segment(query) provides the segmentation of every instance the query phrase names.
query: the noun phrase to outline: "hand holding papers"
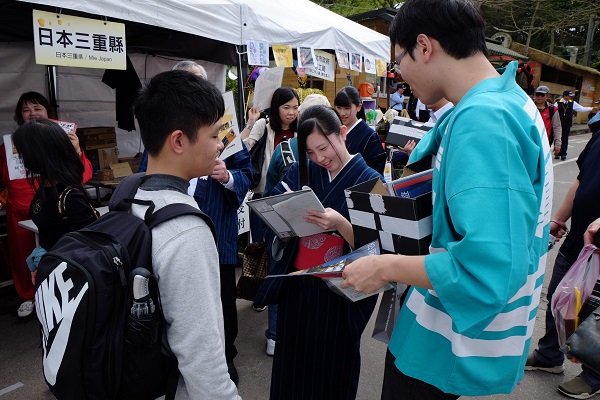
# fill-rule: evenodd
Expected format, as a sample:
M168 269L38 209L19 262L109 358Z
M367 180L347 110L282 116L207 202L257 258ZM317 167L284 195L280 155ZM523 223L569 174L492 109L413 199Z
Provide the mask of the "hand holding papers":
M304 189L296 192L287 192L279 195L253 200L248 202L248 206L276 233L279 238L283 239L297 236L303 237L326 231L315 224L306 222L305 217L308 210L312 210L325 211L324 207L311 189Z
M323 278L330 289L340 295L345 297L354 302L391 288L392 284L387 284L380 290L376 292L368 294L359 292L352 288L342 288L341 283L343 280L341 276L344 269L350 263L359 258L370 255L379 255L380 251L377 241L373 241L350 253L318 266L303 270L293 272L289 274L277 275L268 275L265 279L269 278L284 277L294 277L311 275Z

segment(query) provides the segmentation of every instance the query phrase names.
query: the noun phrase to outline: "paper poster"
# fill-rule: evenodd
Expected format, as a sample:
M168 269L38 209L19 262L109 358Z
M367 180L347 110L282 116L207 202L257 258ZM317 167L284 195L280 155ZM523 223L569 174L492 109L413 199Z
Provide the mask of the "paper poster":
M254 41L250 40L252 41L247 41L247 51L248 61L249 65L265 66L269 66L269 47L266 42L258 41Z
M305 73L309 75L333 82L335 78L335 56L324 51L320 50L315 50L314 53L315 55L316 65L312 67L305 68Z
M349 69L350 69L349 60L349 53L345 51L341 50L336 50L336 56L337 62L340 68Z
M270 68L260 74L255 83L253 98L253 105L258 107L261 111L269 108L272 96L275 90L281 86L285 68L281 66L273 68Z
M237 120L234 97L232 91L228 91L222 95L225 103L225 112L222 118L222 125L219 132L219 137L222 141L224 145L224 149L220 154L219 159L224 160L231 155L236 153L242 150L242 145L239 128L237 124Z
M298 55L298 67L304 68L311 67L315 65L314 56L314 50L310 47L298 47L297 51Z
M380 59L376 59L376 68L377 76L384 77L386 76L387 69L387 65L385 60Z
M248 199L252 197L253 192L249 191L244 199L243 203L241 205L238 209L237 215L238 217L238 236L244 233L249 232L250 228L249 215L249 208L247 204Z
M126 47L125 24L98 19L83 18L52 12L33 10L33 29L36 64L126 70Z
M289 45L276 45L272 45L275 62L277 66L289 67L293 67L293 62L292 47Z
M9 180L22 179L26 178L26 173L25 168L21 159L17 151L12 142L11 138L11 134L7 134L3 136L4 145L5 145L6 157L8 168L9 176Z
M374 56L369 54L366 54L363 56L364 60L364 67L365 73L372 74L377 74L375 57Z
M362 58L360 53L350 53L350 68L351 70L360 72L362 69Z

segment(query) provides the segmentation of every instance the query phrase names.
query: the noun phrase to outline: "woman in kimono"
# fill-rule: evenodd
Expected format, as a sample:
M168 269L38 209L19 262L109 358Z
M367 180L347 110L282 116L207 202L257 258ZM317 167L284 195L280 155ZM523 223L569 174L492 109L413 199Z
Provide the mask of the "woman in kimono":
M376 295L354 303L330 290L320 277L307 277L267 279L260 290L254 303L279 304L277 331L277 343L273 362L270 399L274 400L307 399L327 399L338 400L355 399L357 390L360 367L360 338L375 306ZM360 154L350 154L344 144L347 128L342 124L339 116L332 108L318 105L310 107L302 114L298 128L298 154L307 154L310 161L301 156L291 167L281 182L273 189L273 194L284 193L286 184L291 190L299 190L305 185L310 186L325 208L325 212L307 211L306 220L338 235L338 239L322 238L331 234L319 234L300 239L292 239L286 244L281 257L277 256L280 242L276 241L271 250L277 260L272 267L272 275L292 272L298 264L306 260L297 256L302 245L333 241L340 251L328 260L348 252L354 245L354 236L343 190L381 175L367 165ZM314 260L317 265L328 259L321 254L321 261ZM273 242L274 235L270 233L269 244Z
M347 130L346 146L351 154L360 153L363 157L368 166L383 174L386 160L386 156L380 140L375 131L364 121L365 114L359 92L354 86L346 86L339 91L334 101L334 106Z

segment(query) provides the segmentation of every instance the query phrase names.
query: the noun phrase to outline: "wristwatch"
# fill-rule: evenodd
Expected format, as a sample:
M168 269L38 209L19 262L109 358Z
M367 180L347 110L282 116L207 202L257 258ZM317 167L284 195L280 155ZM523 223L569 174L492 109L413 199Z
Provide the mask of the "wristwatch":
M248 124L248 122L245 126L245 130L246 128L251 131L253 127L253 124Z

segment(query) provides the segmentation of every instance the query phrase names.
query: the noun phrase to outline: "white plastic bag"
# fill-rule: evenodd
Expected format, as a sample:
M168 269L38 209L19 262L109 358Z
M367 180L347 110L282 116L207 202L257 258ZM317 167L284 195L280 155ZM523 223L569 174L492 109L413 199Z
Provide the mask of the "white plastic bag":
M578 314L583 304L591 294L595 284L600 274L600 254L595 253L596 248L593 244L589 244L584 247L575 263L570 268L561 281L552 297L551 304L551 308L555 321L558 334L559 346L563 346L566 341L575 330L578 324Z

